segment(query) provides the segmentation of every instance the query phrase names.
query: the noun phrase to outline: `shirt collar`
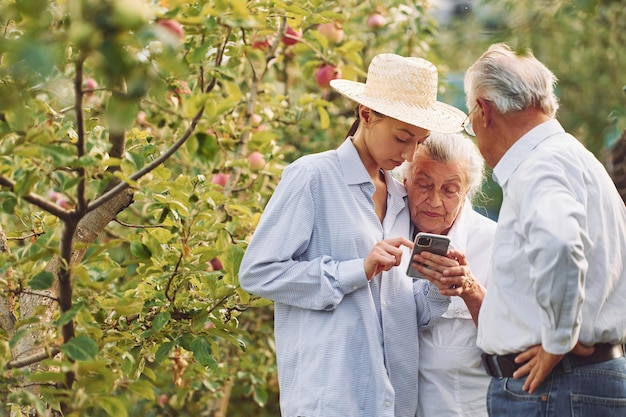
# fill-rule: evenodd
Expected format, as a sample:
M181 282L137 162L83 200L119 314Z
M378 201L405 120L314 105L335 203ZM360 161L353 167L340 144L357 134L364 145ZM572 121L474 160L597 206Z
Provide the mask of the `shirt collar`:
M337 154L339 159L343 175L347 185L373 184L369 175L350 137L343 142L337 150ZM388 195L391 199L393 207L387 207L394 212L399 212L406 204L405 200L407 196L406 190L401 182L394 177L390 171L383 171L387 188Z
M453 248L465 253L467 246L467 239L472 237L469 229L471 226L469 219L470 211L473 210L472 204L468 197L464 199L463 206L454 222L449 230L448 235L453 243L451 245Z
M520 164L526 159L536 146L548 137L559 133L563 133L564 129L555 118L538 125L525 134L510 147L493 169L493 178L501 187L504 186L510 177Z
M341 167L344 179L348 185L368 183L371 183L371 179L350 137L348 137L337 149L337 153Z
M391 212L394 217L403 210L407 209L407 192L403 184L398 180L394 177L390 171L384 171L385 180L387 187L388 201L388 205L387 210Z

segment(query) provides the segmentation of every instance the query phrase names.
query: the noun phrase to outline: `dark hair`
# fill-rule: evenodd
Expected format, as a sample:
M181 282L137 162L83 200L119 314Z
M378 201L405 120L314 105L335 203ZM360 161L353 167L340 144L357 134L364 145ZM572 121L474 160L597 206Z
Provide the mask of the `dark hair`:
M355 110L355 116L356 118L347 133L346 138L354 135L356 132L359 126L360 123L359 106L358 104ZM384 117L386 116L381 113L380 113L375 110L370 108L372 110L373 114L377 116L378 117Z

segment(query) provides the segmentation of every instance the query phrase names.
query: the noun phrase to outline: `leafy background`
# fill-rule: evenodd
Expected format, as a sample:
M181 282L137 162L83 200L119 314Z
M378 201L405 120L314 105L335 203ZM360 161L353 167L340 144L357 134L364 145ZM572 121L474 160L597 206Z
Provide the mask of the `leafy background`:
M238 267L246 245L285 165L302 155L339 146L353 118L353 105L315 81L316 70L325 63L340 69L343 78L363 80L371 57L383 52L425 57L440 67L440 98L464 109L462 73L491 42L506 41L516 47L530 47L559 77L560 121L603 161L618 139L624 126L625 9L620 1L408 1L385 0L373 1L111 0L0 0L0 328L0 386L2 415L126 416L279 416L271 304L239 289ZM496 218L500 200L498 186L487 180L476 208ZM341 40L327 38L317 25L339 21L344 32ZM384 23L378 27L367 24L372 13L381 13ZM289 26L302 35L295 43L284 37Z

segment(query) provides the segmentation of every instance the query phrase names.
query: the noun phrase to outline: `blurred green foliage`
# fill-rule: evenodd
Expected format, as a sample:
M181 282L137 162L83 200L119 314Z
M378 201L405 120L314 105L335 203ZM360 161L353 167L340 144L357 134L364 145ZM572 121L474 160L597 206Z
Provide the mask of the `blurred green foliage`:
M440 67L440 97L463 108L462 72L491 42L501 40L530 47L559 76L560 119L597 154L623 125L623 97L619 80L625 57L618 53L624 42L624 11L617 1L553 2L552 8L538 7L546 2L489 2L440 27L426 1L278 1L86 0L22 1L0 0L0 221L11 253L0 253L1 313L15 315L15 324L0 331L0 392L5 399L2 412L22 415L64 409L67 416L278 416L278 394L270 302L244 293L238 286L238 267L246 245L285 165L304 154L338 147L353 120L354 104L316 83L315 72L325 62L334 65L347 79L363 80L371 57L383 52L425 57ZM92 203L119 179L131 185L133 202L88 243L70 242L77 257L71 268L72 302L69 310L46 309L44 302L30 315L20 309L20 298L30 292L50 290L54 275L47 268L60 258L68 219L39 201L46 201L68 210L76 209L82 197ZM31 367L6 368L14 361L17 348L28 341L62 352ZM484 192L492 199L478 203L495 217L499 203L498 186L488 181ZM337 42L317 29L324 22L339 22L345 35ZM73 322L77 335L66 342L59 328ZM302 34L297 42L282 42L288 26ZM383 25L370 27L367 17L376 12L382 14ZM247 160L253 151L262 154L262 167ZM76 378L71 387L63 386L69 372ZM145 169L169 153L169 157L149 170Z

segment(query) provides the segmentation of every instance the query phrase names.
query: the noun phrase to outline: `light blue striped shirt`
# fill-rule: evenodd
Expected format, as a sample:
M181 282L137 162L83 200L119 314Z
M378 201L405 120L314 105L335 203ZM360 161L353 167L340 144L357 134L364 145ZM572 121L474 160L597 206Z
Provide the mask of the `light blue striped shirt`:
M368 282L364 270L364 258L379 240L399 236L410 237L410 218L406 202L406 192L401 184L385 173L388 191L387 212L382 224L376 215L372 198L376 189L349 138L338 149L302 157L284 170L282 179L269 202L241 263L239 282L244 290L275 301L275 333L282 417L414 417L417 411L418 357L417 328L428 326L447 309L450 300L425 280L411 280L404 273L409 260L409 249L405 247L401 265L379 275Z

